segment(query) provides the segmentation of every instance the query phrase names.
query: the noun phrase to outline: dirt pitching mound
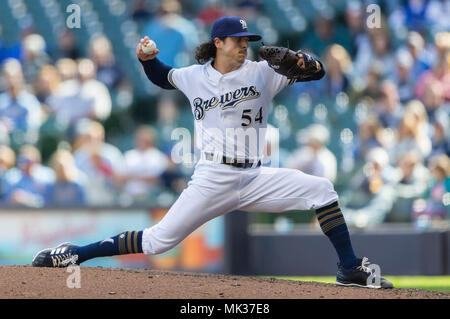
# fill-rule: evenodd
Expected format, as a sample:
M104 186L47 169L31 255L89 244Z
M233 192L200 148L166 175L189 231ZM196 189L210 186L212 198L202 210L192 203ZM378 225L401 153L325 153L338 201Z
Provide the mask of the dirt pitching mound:
M69 288L67 282L73 286L76 282L69 277L76 272L69 273L66 268L59 269L47 268L37 268L29 266L0 266L0 298L96 298L107 299L111 298L192 299L308 299L332 298L409 299L450 299L450 293L410 289L372 290L374 289L342 287L329 284L283 280L227 275L188 273L168 271L81 267L79 268L80 288Z

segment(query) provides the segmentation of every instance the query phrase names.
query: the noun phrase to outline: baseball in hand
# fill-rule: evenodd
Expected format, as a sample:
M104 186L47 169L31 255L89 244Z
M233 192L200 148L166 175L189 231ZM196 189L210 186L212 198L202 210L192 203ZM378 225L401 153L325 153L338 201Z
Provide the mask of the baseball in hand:
M152 54L156 48L156 44L153 40L149 40L149 41L146 46L142 45L141 48L142 52L146 54Z

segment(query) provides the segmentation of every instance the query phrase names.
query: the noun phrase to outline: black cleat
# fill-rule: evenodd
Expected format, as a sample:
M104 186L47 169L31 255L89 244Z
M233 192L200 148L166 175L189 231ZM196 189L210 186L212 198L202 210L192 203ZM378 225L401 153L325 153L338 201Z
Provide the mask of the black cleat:
M39 251L34 257L32 262L32 266L37 267L54 267L52 268L61 267L67 267L70 265L78 265L78 256L76 248L79 247L71 243L66 242L61 244L54 248L49 248Z
M358 259L358 263L359 265L349 269L343 268L338 262L338 269L336 281L336 285L349 286L362 287L366 288L377 289L381 288L388 289L393 288L393 284L389 281L381 277L378 285L376 278L377 275L372 273L371 269L366 266L370 264L367 257L363 257L363 259ZM371 279L368 277L372 275Z

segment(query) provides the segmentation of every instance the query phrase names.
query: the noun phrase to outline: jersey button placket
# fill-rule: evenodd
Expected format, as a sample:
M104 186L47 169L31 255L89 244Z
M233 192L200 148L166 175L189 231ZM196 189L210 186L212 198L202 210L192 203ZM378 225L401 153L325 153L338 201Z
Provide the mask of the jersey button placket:
M224 89L223 86L223 77L220 77L218 83L219 91L222 95Z

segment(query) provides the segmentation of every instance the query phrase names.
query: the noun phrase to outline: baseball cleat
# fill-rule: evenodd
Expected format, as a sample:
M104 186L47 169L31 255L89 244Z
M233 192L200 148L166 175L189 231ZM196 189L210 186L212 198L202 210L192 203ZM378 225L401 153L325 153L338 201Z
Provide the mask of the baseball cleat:
M32 266L37 267L54 267L52 268L61 267L67 267L70 265L77 265L78 258L77 249L75 249L79 247L71 243L66 242L61 244L54 248L50 248L44 249L38 252L33 259Z
M381 277L378 285L376 278L377 274L373 274L371 269L366 266L370 264L367 257L363 257L363 259L358 259L358 263L359 265L349 269L343 268L338 262L338 269L336 281L335 283L338 285L347 286L361 287L375 289L383 288L386 289L393 288L393 284L389 281Z

